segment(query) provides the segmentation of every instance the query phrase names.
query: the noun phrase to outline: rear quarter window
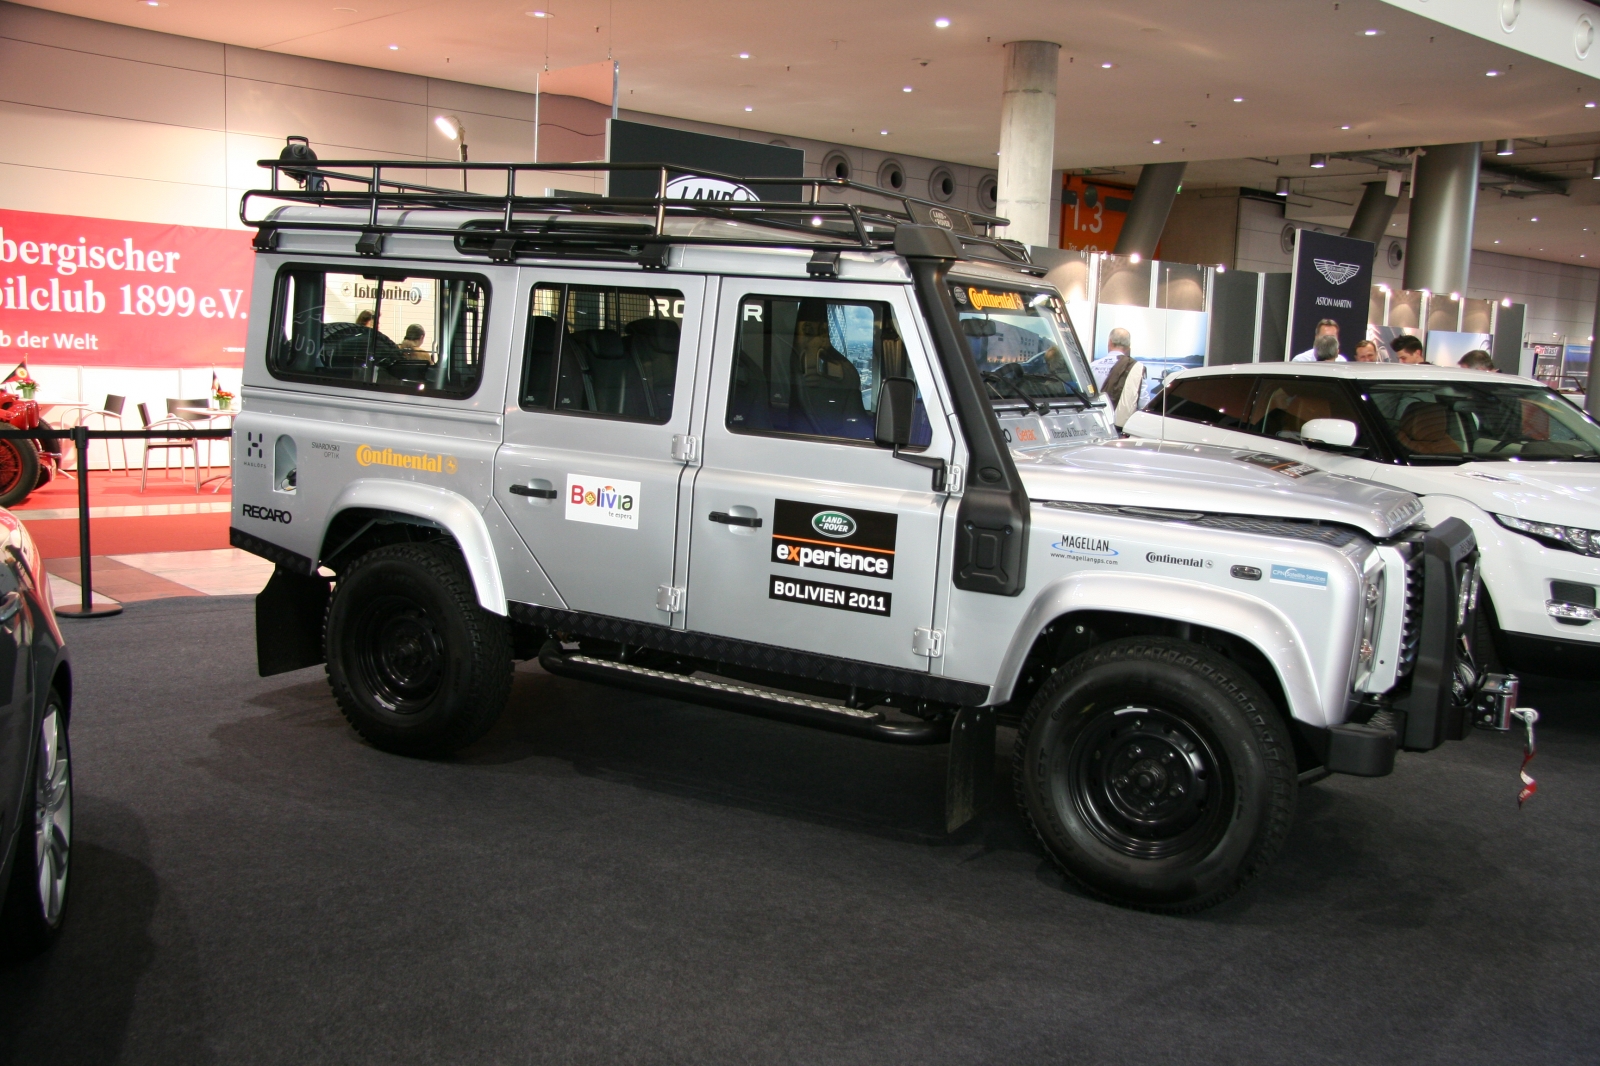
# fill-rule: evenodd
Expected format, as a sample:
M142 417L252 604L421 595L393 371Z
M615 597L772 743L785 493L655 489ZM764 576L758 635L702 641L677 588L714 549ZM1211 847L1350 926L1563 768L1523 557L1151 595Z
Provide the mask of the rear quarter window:
M458 398L471 396L481 379L484 341L488 323L489 286L482 276L399 272L362 273L316 266L289 266L280 271L275 289L274 322L267 350L267 368L275 378L367 390Z

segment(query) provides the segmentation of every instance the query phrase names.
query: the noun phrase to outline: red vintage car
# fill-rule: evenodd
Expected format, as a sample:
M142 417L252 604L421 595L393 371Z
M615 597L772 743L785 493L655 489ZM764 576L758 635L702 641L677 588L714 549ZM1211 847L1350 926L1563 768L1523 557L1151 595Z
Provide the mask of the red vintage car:
M33 490L49 482L59 469L62 447L60 440L18 439L0 439L0 507L11 507L25 499ZM0 388L0 424L19 430L49 428L42 419L39 404L5 388Z

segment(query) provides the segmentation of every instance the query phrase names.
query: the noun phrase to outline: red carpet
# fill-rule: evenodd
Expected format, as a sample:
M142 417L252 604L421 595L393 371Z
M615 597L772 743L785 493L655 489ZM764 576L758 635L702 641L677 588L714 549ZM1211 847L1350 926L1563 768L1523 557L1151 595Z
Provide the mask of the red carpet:
M197 550L229 547L230 514L224 512L210 514L91 519L91 553L96 556L152 552ZM78 522L74 519L32 521L25 510L18 513L46 559L78 556Z

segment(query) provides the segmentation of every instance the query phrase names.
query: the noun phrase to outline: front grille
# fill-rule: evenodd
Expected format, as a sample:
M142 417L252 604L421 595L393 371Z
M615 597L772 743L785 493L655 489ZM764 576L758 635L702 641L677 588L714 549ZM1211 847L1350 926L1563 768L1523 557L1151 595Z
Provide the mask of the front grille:
M1406 560L1405 601L1404 618L1399 651L1399 663L1397 677L1408 677L1415 666L1420 642L1424 597L1424 556L1419 545L1411 545L1412 550Z

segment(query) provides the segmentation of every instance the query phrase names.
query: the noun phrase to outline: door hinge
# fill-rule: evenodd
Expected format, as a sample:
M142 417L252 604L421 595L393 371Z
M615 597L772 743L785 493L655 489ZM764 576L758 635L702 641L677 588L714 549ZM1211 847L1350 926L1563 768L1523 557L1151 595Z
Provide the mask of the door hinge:
M961 465L950 465L947 470L945 492L953 496L962 494L964 470Z
M671 455L674 460L685 463L695 462L699 456L699 438L692 435L674 434L671 441Z
M944 635L942 630L920 627L916 627L913 632L912 649L915 655L931 658L938 658L942 656Z
M656 609L671 614L678 613L683 610L685 588L662 585L658 587L656 599Z

